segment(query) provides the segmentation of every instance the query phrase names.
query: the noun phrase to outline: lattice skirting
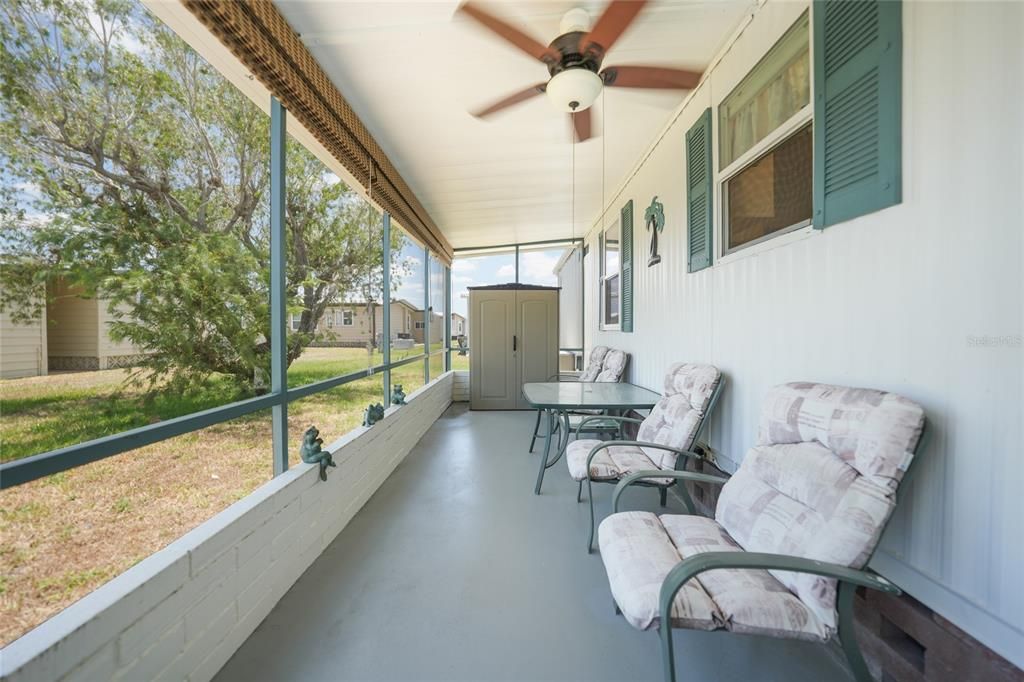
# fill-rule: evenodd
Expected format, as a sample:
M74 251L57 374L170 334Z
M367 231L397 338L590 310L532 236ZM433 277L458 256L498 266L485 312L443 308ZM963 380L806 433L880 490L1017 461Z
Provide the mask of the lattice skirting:
M94 356L48 356L48 367L50 371L81 371L98 370L100 367L99 358Z

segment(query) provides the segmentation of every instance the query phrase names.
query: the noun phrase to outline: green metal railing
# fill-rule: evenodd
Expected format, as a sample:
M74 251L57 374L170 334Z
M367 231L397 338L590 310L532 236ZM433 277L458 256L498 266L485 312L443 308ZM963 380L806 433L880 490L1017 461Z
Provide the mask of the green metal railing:
M444 371L450 369L450 268L445 268L445 338L440 349L430 350L429 322L430 312L430 251L424 246L424 353L391 363L390 314L390 292L391 226L389 213L383 213L382 247L384 306L381 350L384 362L379 365L294 388L287 387L287 338L286 239L285 208L286 188L285 161L287 128L286 111L279 101L272 97L270 136L270 248L271 386L268 394L189 414L40 454L14 460L0 465L0 490L9 488L174 437L196 431L269 408L272 412L272 443L274 476L288 469L287 407L290 402L377 374L382 375L384 405L390 404L390 374L392 370L418 361L423 362L425 382L430 380L430 358L445 354Z

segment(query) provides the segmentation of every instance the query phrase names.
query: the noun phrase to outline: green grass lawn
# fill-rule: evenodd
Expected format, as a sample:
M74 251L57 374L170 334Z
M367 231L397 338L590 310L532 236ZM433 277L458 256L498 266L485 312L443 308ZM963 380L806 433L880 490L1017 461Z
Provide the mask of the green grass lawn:
M151 393L129 383L127 370L67 373L23 379L0 381L0 438L4 444L0 452L0 461L10 461L237 401L252 396L222 376L211 377L199 388L183 393L160 391ZM382 354L358 348L309 348L289 367L288 387L295 387L366 369L383 363ZM344 386L324 395L304 399L305 405L315 401L340 407L337 401L356 400L361 411L370 400L383 401L382 390L346 390ZM414 362L392 371L392 383L402 383L407 394L424 383L422 362ZM421 344L411 349L393 351L392 360L396 362L423 353ZM438 375L443 367L443 355L431 358L431 375ZM468 358L453 354L453 365L465 360L468 369ZM377 375L371 382L381 387L381 379ZM440 349L440 344L434 344L432 349Z
M267 482L272 475L270 410L254 413L0 492L0 645L4 645ZM0 439L3 459L12 460L248 397L225 378L212 378L199 390L185 394L161 393L150 395L126 382L127 370L104 370L0 381ZM360 424L367 403L384 402L382 376L372 375L290 403L288 409L290 464L297 465L300 438L309 425L316 425L328 444ZM309 348L289 369L290 388L363 369L381 362L380 354L369 355L365 349ZM392 383L402 383L407 394L424 384L424 362L415 361L392 371ZM395 362L422 353L421 347L393 353ZM444 356L431 357L431 376L440 374ZM468 357L454 354L453 367L468 367Z

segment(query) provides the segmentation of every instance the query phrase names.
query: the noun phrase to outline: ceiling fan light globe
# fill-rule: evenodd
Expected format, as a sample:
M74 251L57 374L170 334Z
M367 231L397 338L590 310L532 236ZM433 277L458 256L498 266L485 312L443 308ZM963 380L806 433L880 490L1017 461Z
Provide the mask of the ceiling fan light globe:
M578 7L568 10L561 20L559 28L560 35L573 32L588 32L590 29L590 16L586 9Z
M603 81L597 74L584 68L571 68L560 72L550 79L546 87L546 94L553 105L558 111L567 112L582 111L588 109L594 102L600 93L603 86Z

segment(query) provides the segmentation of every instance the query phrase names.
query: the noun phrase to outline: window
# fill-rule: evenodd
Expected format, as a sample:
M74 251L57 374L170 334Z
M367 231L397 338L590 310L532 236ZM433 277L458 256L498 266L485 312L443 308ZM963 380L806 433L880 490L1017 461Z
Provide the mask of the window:
M812 136L810 126L805 126L726 181L724 195L728 251L757 242L788 228L796 228L810 224L812 216Z
M602 328L617 328L620 320L620 295L621 291L620 270L620 224L618 220L605 230L601 238L600 279L601 287L600 291L601 321Z
M290 316L290 327L292 331L298 331L300 327L301 319L301 315L292 313Z
M720 151L724 253L758 243L778 234L810 224L813 212L813 135L811 126L809 32L808 13L804 14L719 106Z
M353 311L349 309L341 311L341 326L353 326Z
M419 329L420 330L424 328L424 323L421 321L416 321L415 324L415 329Z

